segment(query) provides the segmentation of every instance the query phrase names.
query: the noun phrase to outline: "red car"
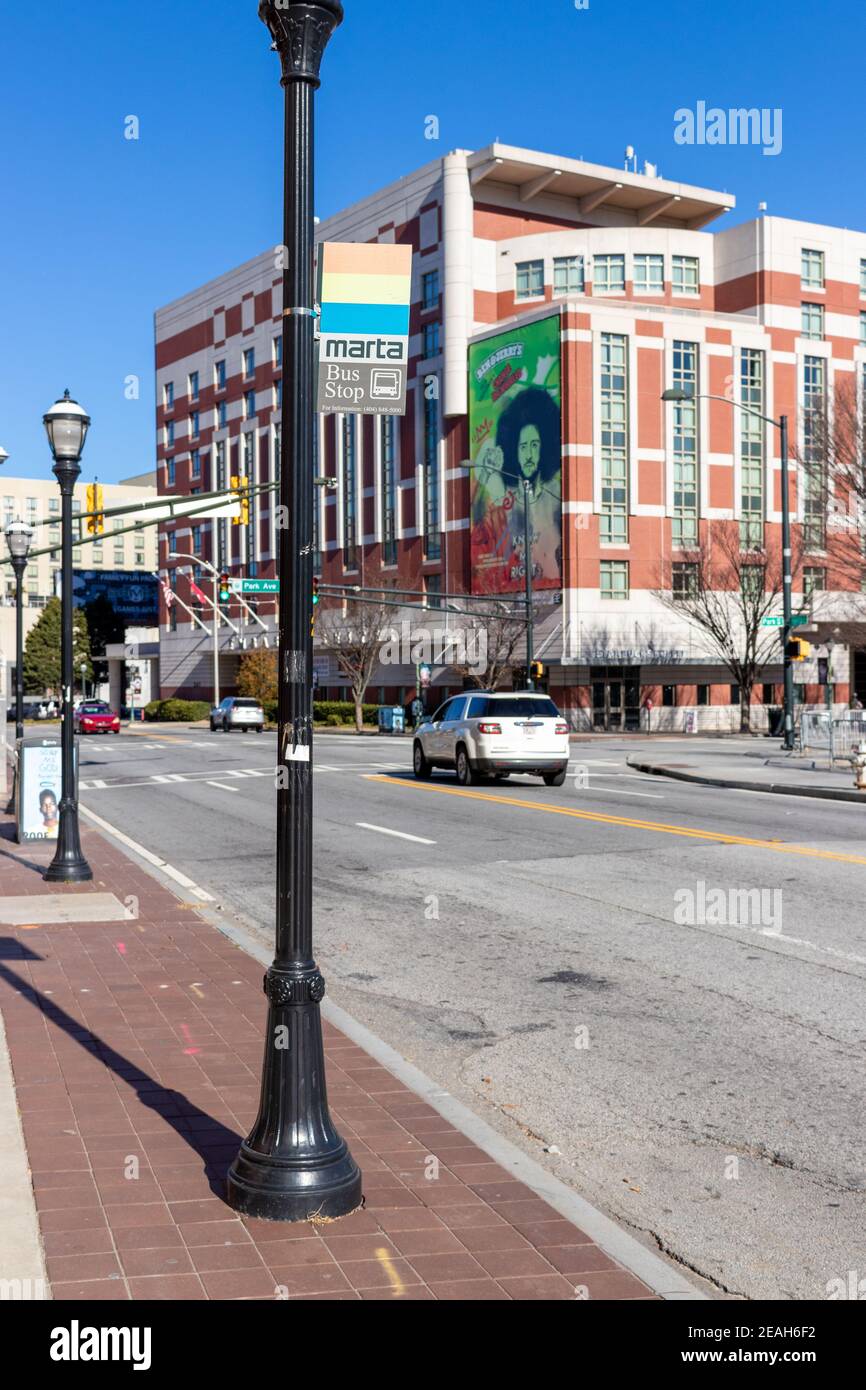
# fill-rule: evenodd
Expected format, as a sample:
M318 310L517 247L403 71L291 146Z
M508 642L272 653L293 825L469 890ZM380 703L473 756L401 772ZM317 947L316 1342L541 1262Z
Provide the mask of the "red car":
M81 703L74 715L74 731L83 734L120 734L120 717L103 701L88 700Z

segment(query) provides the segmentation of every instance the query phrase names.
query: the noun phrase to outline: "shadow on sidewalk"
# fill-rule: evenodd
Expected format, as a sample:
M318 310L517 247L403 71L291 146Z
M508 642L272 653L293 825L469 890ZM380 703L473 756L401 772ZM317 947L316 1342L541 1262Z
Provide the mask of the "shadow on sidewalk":
M83 1049L96 1057L134 1092L141 1105L160 1115L202 1160L204 1173L213 1194L224 1200L227 1168L236 1155L243 1136L211 1117L180 1092L165 1087L71 1016L6 966L0 963L0 980L5 980L19 996L27 1000L51 1023L74 1039ZM14 938L0 936L0 960L38 961L45 959Z

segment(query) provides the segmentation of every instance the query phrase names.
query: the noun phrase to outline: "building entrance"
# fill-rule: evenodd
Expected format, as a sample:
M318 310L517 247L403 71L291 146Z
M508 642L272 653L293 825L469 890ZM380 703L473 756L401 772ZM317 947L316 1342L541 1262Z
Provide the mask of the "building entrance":
M599 731L640 730L640 667L594 666L590 672L593 728Z

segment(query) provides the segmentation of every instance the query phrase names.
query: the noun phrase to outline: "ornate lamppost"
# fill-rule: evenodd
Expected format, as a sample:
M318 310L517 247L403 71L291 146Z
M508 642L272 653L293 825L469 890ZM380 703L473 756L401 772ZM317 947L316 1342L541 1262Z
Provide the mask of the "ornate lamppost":
M14 571L16 583L16 661L15 700L16 742L24 737L23 718L23 697L24 693L23 670L23 583L28 555L33 535L33 528L18 519L7 525L5 534L10 560ZM18 774L18 766L16 758L13 787L6 813L15 813L15 791Z

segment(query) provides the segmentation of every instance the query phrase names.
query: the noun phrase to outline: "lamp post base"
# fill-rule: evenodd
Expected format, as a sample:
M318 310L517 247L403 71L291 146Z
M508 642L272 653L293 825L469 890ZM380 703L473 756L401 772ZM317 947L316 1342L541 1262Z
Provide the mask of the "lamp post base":
M255 1124L227 1172L227 1201L233 1209L248 1216L266 1220L300 1222L318 1217L335 1219L356 1210L362 1203L362 1175L346 1144L334 1126L328 1110L319 1000L324 992L324 982L319 974L294 977L270 970L265 980L270 999L260 1109Z
M56 859L49 865L44 874L44 881L51 882L78 882L89 881L93 879L93 872L86 860L82 858L74 859L64 859L60 860Z
M81 849L76 804L62 800L60 806L60 819L57 848L54 859L45 871L44 880L50 882L80 882L92 880L93 872Z

